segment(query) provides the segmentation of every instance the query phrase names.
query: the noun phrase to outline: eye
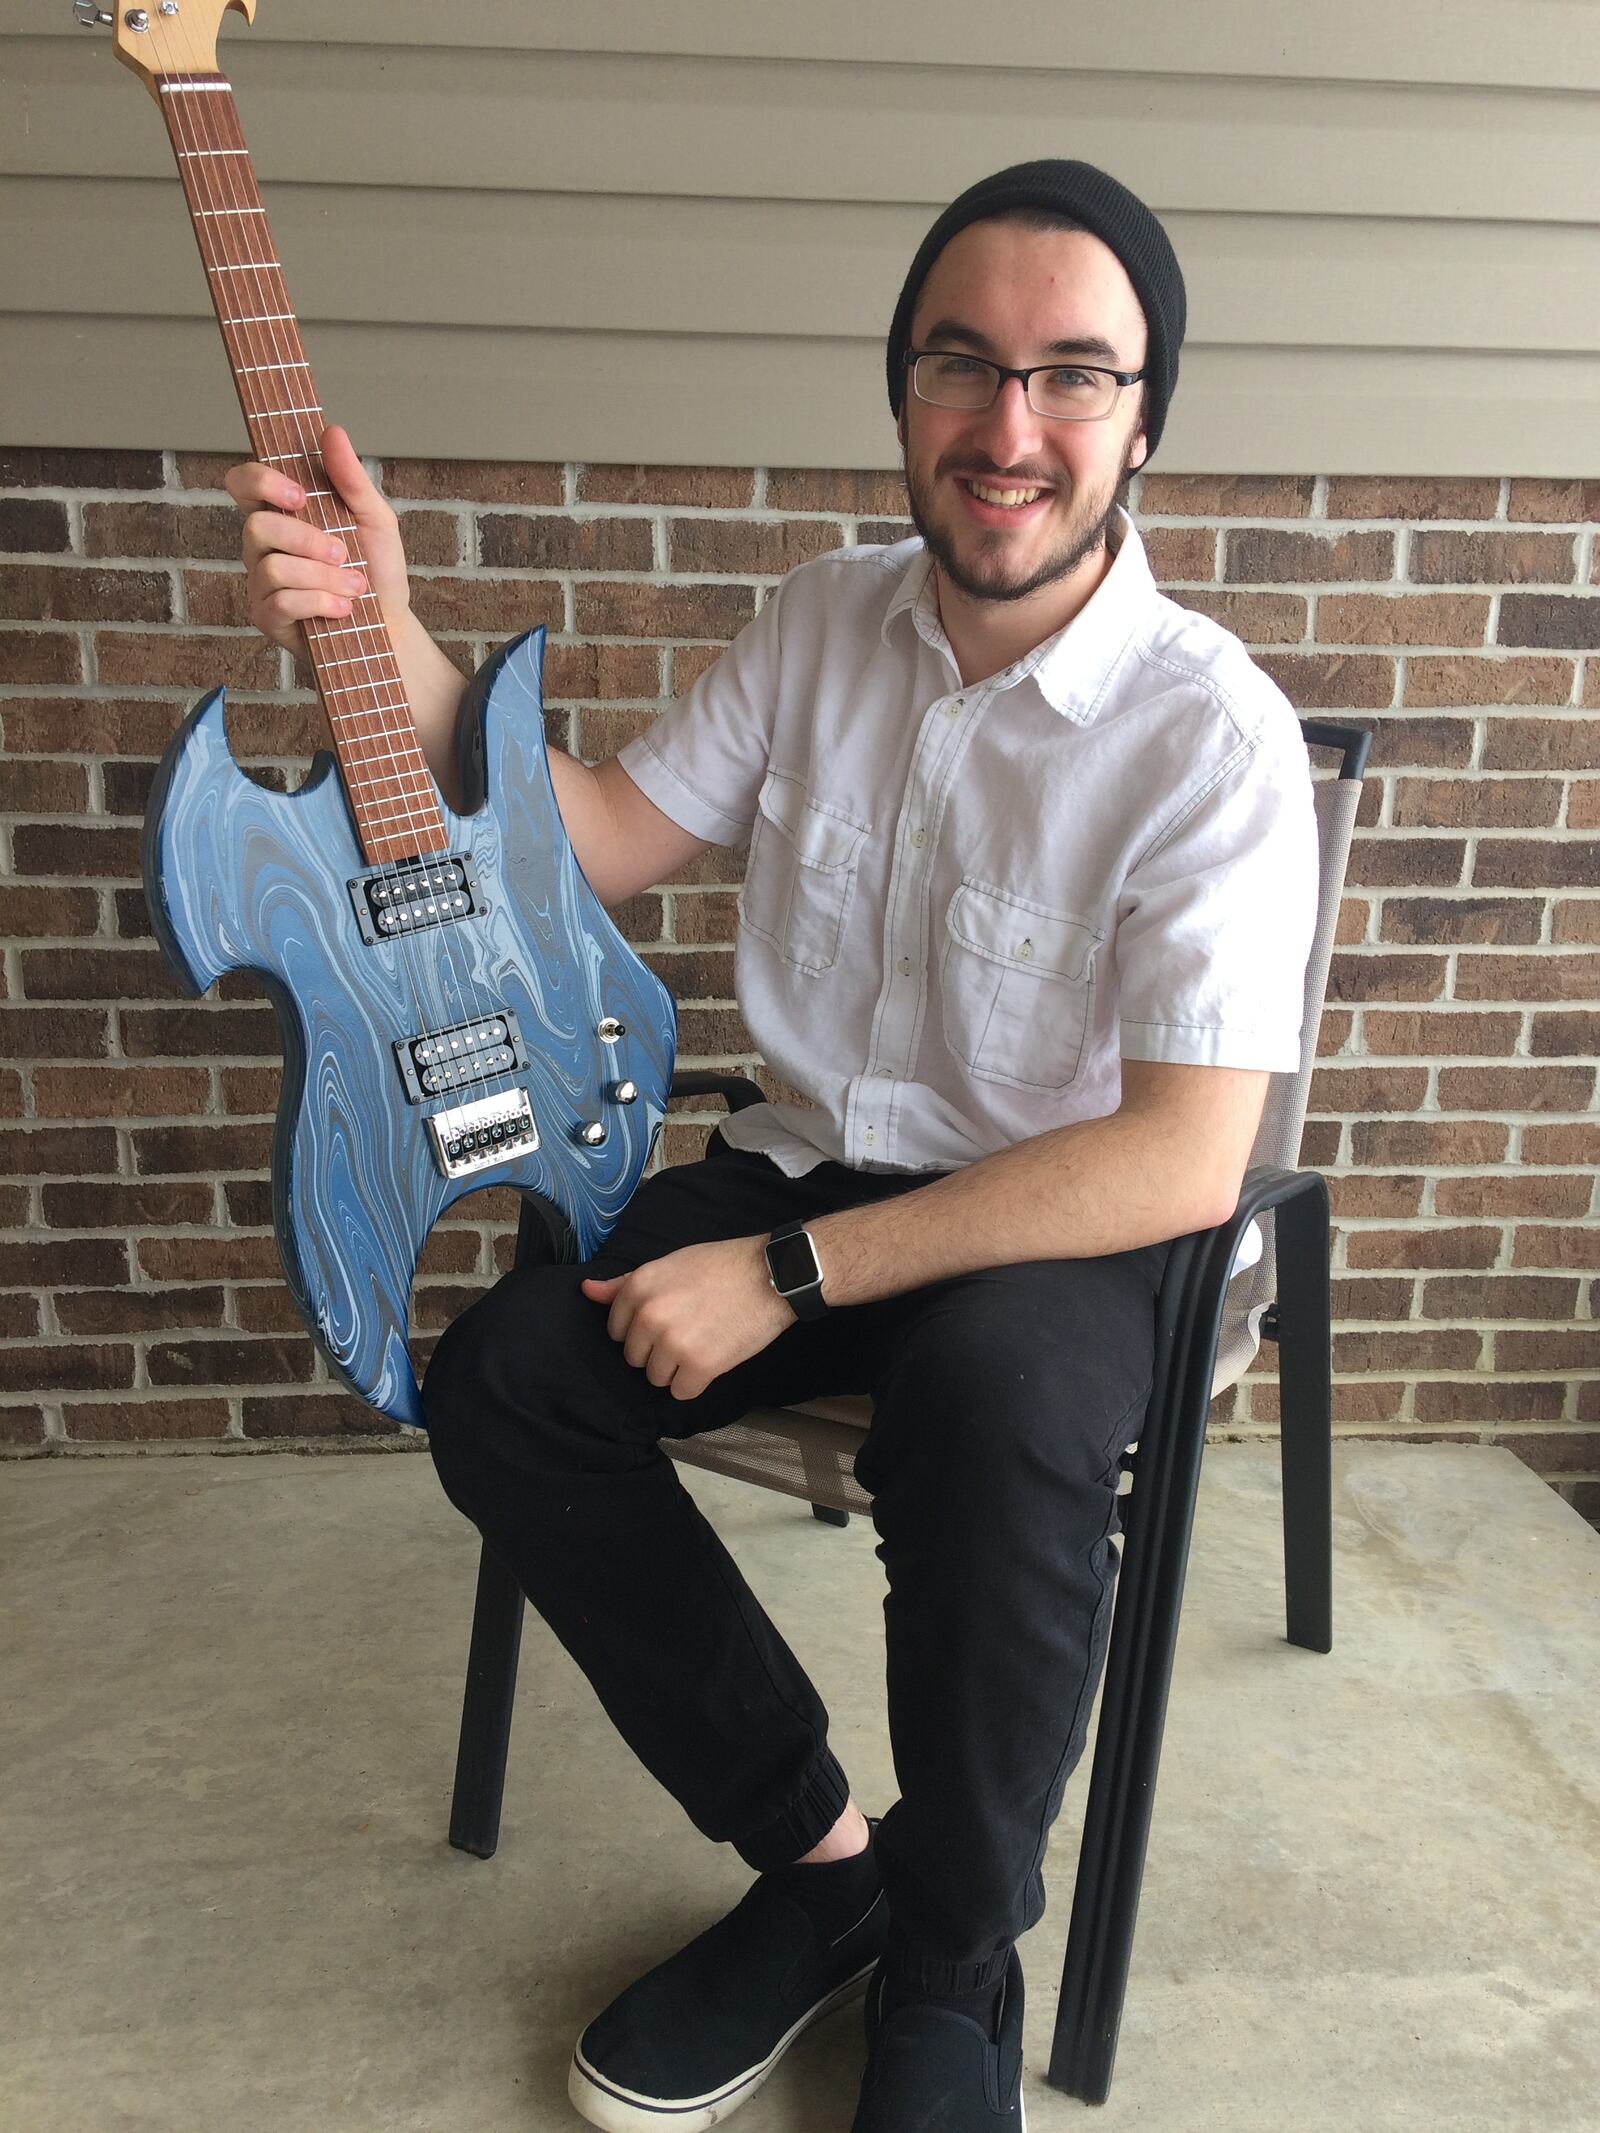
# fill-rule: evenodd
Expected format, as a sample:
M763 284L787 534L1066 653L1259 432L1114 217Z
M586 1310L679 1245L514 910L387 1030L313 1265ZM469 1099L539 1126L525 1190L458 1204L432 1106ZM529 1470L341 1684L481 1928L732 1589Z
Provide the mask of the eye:
M937 354L934 358L936 374L943 381L956 382L973 379L989 367L977 359L953 354Z
M1046 382L1052 391L1069 392L1098 389L1097 373L1080 368L1058 368L1048 372Z

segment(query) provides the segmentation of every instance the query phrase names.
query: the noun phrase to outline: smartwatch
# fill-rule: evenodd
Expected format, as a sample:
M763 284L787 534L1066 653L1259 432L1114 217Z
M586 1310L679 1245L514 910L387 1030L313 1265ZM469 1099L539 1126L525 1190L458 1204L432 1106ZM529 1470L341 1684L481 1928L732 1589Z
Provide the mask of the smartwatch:
M764 1247L771 1286L788 1302L799 1319L816 1319L827 1315L829 1308L822 1295L822 1269L813 1239L799 1219L773 1230Z

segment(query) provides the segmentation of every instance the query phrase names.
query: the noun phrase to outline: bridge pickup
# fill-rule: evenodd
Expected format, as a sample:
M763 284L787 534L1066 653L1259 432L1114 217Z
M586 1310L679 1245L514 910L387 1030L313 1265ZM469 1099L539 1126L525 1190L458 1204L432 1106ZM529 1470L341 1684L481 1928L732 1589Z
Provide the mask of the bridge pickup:
M361 936L368 945L395 939L477 915L484 907L471 856L464 854L410 861L351 879L348 886Z
M392 1048L410 1101L418 1104L449 1091L516 1071L527 1064L527 1055L515 1014L498 1009L478 1019L396 1042Z
M526 1090L519 1088L487 1097L429 1116L426 1121L438 1166L447 1178L454 1178L524 1156L538 1148L539 1139Z

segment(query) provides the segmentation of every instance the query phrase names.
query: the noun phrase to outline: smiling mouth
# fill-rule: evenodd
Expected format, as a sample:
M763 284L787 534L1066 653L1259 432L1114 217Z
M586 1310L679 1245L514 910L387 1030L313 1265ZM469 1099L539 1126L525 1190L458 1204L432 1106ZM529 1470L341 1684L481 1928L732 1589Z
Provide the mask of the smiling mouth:
M1020 509L1032 504L1048 492L1044 486L1014 486L989 483L975 478L958 477L963 487L978 500L993 507Z

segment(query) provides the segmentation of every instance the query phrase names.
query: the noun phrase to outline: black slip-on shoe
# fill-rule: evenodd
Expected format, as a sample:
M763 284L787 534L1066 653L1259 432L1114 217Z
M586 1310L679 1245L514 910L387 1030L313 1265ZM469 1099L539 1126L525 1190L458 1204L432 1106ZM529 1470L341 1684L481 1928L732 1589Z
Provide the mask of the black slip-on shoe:
M869 1984L864 2009L868 2056L851 2133L1025 2133L1026 2121L1022 2093L1023 1972L1015 1946L1009 1953L995 2040L971 2017L924 2002L900 2007L884 2017L882 1965Z
M807 1911L766 1877L760 1877L726 1916L624 1990L580 2035L569 2075L569 2098L583 2119L609 2133L703 2133L731 2114L760 2087L791 2043L810 2023L862 1994L888 1942L888 1898L880 1888L847 1930L824 1942Z

